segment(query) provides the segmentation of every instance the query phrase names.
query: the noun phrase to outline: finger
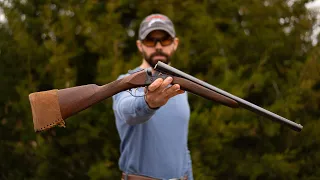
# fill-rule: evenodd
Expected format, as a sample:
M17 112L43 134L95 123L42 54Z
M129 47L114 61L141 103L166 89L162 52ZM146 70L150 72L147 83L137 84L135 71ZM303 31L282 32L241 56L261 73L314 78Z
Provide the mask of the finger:
M181 94L185 93L185 91L180 89L181 90L175 91L179 94Z
M182 94L186 91L180 89L172 93L167 97L170 98L171 98L177 95Z
M164 91L167 87L173 80L173 78L171 77L167 77L163 82L159 88L160 91Z
M154 91L159 88L162 83L163 83L163 79L161 78L156 79L153 83L152 83L148 86L148 90L150 91Z
M170 87L165 89L164 92L169 96L173 93L174 93L179 90L180 90L180 85L179 84L175 84Z

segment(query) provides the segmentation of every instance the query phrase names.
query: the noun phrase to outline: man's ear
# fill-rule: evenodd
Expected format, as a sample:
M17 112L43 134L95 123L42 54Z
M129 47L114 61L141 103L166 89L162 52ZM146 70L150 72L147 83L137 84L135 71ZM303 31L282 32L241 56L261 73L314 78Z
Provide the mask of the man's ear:
M136 45L139 51L142 52L142 44L140 40L137 40L136 43Z
M176 50L178 47L179 43L179 39L176 37L175 39L174 37L174 42L173 47L175 51L176 51Z

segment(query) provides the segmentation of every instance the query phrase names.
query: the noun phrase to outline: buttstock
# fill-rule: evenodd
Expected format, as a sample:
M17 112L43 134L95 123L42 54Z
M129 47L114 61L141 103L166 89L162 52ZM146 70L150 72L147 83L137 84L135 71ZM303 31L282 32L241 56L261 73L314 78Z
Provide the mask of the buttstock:
M81 111L82 111L122 91L133 88L139 87L145 85L146 77L146 73L142 71L135 73L120 79L116 80L102 86L99 86L95 84L91 84L62 89L55 89L46 91L36 92L29 94L29 100L31 105L34 128L35 132L47 130L55 126L60 126L65 127L65 120L69 117L74 115Z

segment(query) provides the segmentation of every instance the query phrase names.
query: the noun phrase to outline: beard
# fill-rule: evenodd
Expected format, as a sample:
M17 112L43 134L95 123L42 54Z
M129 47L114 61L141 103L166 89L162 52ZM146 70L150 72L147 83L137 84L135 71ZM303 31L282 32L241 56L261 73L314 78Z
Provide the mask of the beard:
M143 55L143 57L149 65L153 68L154 68L158 61L160 61L164 63L169 64L170 62L170 55L165 53L161 51L155 51L157 52L153 53L149 56L144 52L142 53ZM156 56L162 56L165 58L163 59L159 59L154 57Z

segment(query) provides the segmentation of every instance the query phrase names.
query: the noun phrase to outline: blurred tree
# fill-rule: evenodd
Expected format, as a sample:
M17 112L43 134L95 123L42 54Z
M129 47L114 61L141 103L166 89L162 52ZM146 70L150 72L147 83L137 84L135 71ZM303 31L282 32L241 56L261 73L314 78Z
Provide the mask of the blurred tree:
M34 133L28 95L32 92L53 89L58 89L92 83L103 84L113 81L121 74L139 65L142 59L135 46L139 24L146 15L159 12L168 15L174 22L180 41L180 46L173 59L173 66L210 83L220 88L303 125L305 129L299 134L285 127L242 109L234 110L208 101L193 95L189 95L192 112L190 124L189 147L191 151L195 179L319 179L320 158L319 149L320 141L319 137L320 79L319 46L312 46L310 35L315 16L306 11L304 4L308 1L294 1L290 7L286 1L278 0L221 1L207 0L197 1L193 0L149 1L97 1L75 0L60 1L52 0L36 1L6 0L0 2L0 6L4 11L8 22L0 25L0 82L3 86L0 91L0 179L120 179L120 172L118 168L119 140L115 125L110 99L96 105L67 120L67 129L57 128L41 133Z

